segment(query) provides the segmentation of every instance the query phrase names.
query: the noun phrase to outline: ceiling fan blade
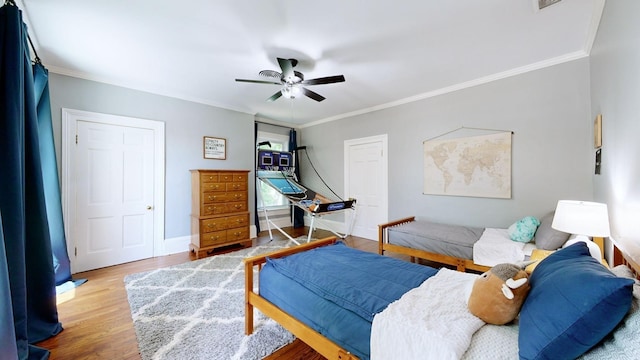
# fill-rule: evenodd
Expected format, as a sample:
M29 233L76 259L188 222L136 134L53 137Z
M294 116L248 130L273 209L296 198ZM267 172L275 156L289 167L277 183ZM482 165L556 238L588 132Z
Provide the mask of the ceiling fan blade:
M335 76L331 76L325 77L306 80L302 81L301 83L305 85L314 85L327 84L340 82L344 82L345 80L344 76L342 75L339 75Z
M317 93L307 89L303 87L301 87L301 89L304 95L315 100L319 102L323 101L326 98L321 95Z
M274 94L269 98L268 97L267 101L274 101L281 97L283 92L279 91L278 92Z
M269 77L279 79L282 77L282 74L276 71L272 70L263 70L259 72L259 75L266 77Z
M267 81L259 80L241 79L234 79L238 82L247 82L252 83L269 84L282 85L282 83L281 82Z
M287 59L277 58L277 60L282 71L282 79L285 81L290 80L288 81L292 81L295 76L293 69L293 63L292 65L291 59Z

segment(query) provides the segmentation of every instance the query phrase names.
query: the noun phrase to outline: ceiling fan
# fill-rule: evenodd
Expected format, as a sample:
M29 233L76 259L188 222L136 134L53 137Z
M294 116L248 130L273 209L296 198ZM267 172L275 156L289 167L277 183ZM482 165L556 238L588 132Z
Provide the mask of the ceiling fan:
M275 101L283 95L288 98L294 98L302 94L319 102L325 99L323 96L302 86L303 85L317 85L344 82L345 80L344 75L331 76L305 80L303 73L293 70L299 61L295 59L289 59L277 58L277 60L282 72L278 72L273 70L263 70L259 72L260 76L273 79L270 81L263 80L235 79L239 82L244 82L281 85L282 89L266 100L269 101Z

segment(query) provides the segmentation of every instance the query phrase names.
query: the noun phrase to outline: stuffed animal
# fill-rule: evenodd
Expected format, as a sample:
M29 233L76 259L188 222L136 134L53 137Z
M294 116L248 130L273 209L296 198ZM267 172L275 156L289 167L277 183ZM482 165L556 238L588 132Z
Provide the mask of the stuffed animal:
M483 274L475 280L468 302L468 307L471 313L489 324L502 325L510 322L516 318L525 299L530 289L527 273L520 266L513 264L498 264Z

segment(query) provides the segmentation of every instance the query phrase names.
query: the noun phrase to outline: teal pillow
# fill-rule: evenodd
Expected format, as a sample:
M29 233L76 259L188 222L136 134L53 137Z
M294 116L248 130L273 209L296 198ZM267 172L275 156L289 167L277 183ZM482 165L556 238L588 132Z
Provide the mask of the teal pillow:
M630 309L632 300L633 280L617 277L600 263L590 256L588 248L584 242L579 242L555 252L539 263L530 278L531 289L521 309L519 324L519 359L574 359L584 353L604 338L608 333L612 331Z
M540 221L536 218L532 216L528 216L511 225L508 229L509 237L510 235L511 240L521 242L528 242L532 240L536 231L537 227L540 225Z

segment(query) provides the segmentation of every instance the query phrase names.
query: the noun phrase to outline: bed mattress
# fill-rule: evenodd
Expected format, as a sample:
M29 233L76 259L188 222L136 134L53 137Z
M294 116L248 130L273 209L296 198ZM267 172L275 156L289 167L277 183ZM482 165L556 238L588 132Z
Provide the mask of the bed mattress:
M422 221L414 221L397 226L388 229L388 235L389 243L392 244L427 251L433 253L442 254L458 258L467 259L473 259L473 249L474 243L478 241L484 232L484 228L476 227L471 227L430 222Z
M280 259L268 259L259 276L260 295L289 314L298 319L342 347L362 359L369 359L371 323L374 315L385 309L388 304L398 299L407 291L418 286L428 278L437 273L436 269L353 249L341 243L296 254Z

